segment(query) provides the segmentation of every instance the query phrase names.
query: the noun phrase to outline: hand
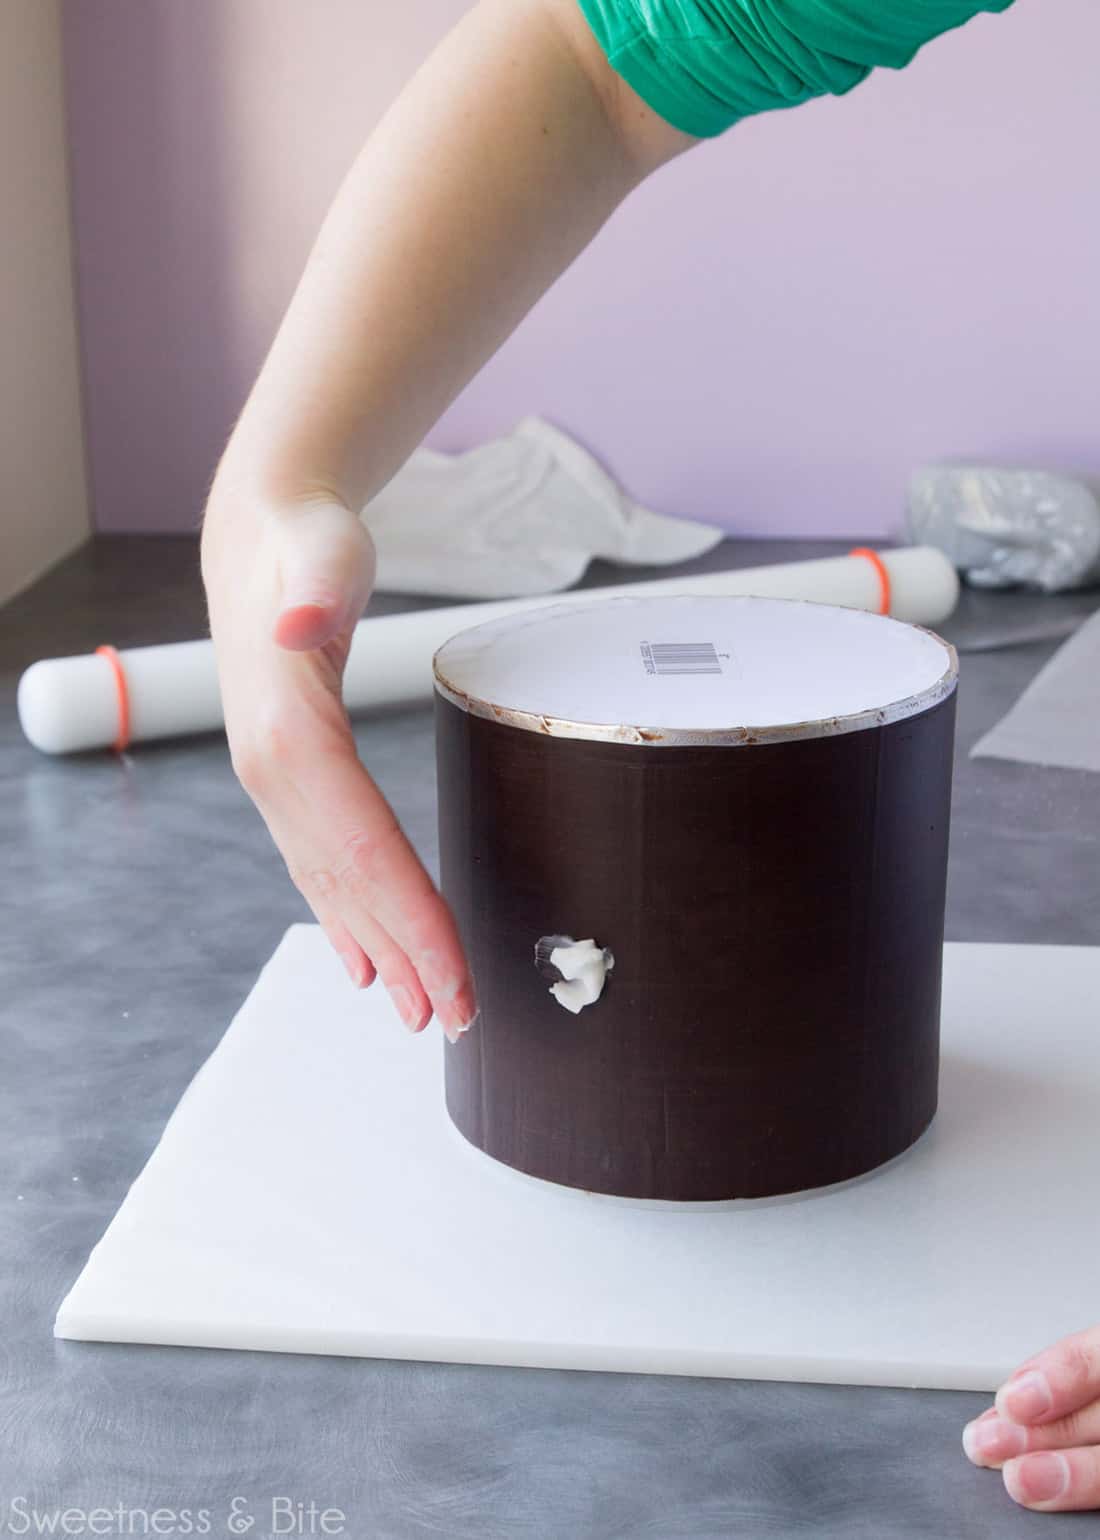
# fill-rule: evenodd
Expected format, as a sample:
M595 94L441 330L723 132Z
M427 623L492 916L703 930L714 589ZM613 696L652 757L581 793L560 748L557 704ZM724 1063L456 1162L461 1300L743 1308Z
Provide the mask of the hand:
M323 496L258 511L216 485L203 529L203 568L232 762L307 901L357 987L366 987L380 974L401 1017L412 1031L422 1031L434 1011L451 1042L470 1024L476 1010L472 983L452 913L406 838L392 810L359 760L340 691L353 631L371 592L375 568L374 546L362 521L335 498Z
M1069 1336L1024 1363L997 1392L994 1406L966 1426L962 1439L968 1457L978 1465L1001 1469L1006 1490L1016 1502L1040 1512L1100 1509L1100 1326Z

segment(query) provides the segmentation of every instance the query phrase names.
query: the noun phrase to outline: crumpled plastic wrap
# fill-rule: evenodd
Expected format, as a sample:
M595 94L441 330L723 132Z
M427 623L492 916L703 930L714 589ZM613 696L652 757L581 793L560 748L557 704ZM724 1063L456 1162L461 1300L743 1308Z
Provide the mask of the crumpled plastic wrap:
M1079 587L1100 579L1100 499L1085 483L1050 472L985 466L934 465L919 469L911 479L908 497L908 529L914 543L935 545L945 552L972 585L985 588L1025 585L1049 592Z

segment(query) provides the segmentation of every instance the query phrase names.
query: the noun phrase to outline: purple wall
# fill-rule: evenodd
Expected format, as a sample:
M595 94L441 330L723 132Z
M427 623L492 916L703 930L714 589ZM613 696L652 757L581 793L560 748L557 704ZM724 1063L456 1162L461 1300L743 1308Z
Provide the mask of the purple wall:
M933 44L904 75L883 73L850 96L755 120L668 166L638 192L445 417L431 441L455 449L503 430L525 412L541 412L586 440L641 498L664 510L717 519L744 533L886 533L895 527L907 471L927 457L967 455L1100 470L1100 229L1094 161L1100 138L1100 9L1094 0L1019 0L1014 9ZM65 0L78 258L94 502L101 530L193 529L213 465L341 173L375 118L462 5L461 0L417 0L394 11L345 0Z

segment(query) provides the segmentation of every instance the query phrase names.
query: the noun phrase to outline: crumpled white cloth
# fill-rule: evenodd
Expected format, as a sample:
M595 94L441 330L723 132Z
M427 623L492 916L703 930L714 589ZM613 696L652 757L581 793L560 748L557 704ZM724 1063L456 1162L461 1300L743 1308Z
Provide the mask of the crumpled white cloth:
M577 582L594 556L626 564L670 564L703 554L725 537L723 528L659 514L635 504L587 451L559 429L536 417L527 417L507 436L455 456L419 448L391 481L361 512L379 553L376 586L381 591L490 599L553 592Z

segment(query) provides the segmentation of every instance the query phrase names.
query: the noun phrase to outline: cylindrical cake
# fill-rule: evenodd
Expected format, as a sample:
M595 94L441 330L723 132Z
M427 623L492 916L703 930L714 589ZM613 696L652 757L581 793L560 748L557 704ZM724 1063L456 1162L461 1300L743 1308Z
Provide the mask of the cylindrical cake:
M757 1198L827 1186L865 1173L909 1148L936 1112L942 952L957 664L953 648L926 630L865 612L787 600L691 596L611 600L583 607L549 606L461 631L434 656L441 874L474 974L481 1011L475 1026L445 1051L445 1106L460 1134L488 1155L533 1176L592 1192L681 1201Z

